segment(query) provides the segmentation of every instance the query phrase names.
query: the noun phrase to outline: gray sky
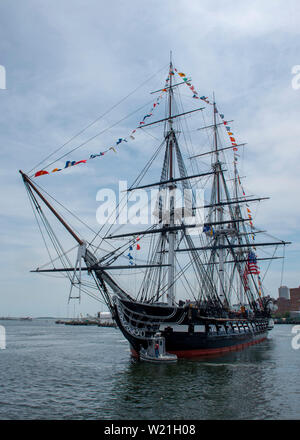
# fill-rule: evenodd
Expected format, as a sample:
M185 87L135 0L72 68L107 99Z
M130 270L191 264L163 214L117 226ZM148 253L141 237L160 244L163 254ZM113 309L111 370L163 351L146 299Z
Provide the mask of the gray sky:
M292 287L299 286L299 236L300 206L298 202L300 151L299 147L300 131L299 117L300 91L292 88L292 66L300 64L300 4L297 0L229 1L139 1L43 0L1 0L0 5L0 64L6 68L6 90L0 90L1 128L1 245L0 252L1 278L0 315L67 315L68 282L29 274L29 270L47 260L18 170L28 171L47 155L157 72L151 84L143 86L88 132L69 145L71 148L137 108L147 104L152 87L160 87L165 77L170 49L173 53L175 66L192 76L196 89L203 94L215 92L217 101L224 114L234 121L234 133L248 144L244 154L245 161L241 174L247 175L246 186L250 194L273 197L255 213L255 223L272 234L294 242L286 252L284 283ZM138 142L116 155L111 154L87 167L61 173L39 183L88 221L96 229L96 192L101 186L115 183L117 179L134 178L136 166L145 163L145 151L150 152L150 141L145 140L143 150ZM91 153L99 151L120 136L126 136L144 110L93 141L84 149L77 151L74 159L79 160ZM274 263L265 281L269 291L276 298L280 280L281 263ZM99 310L98 303L85 298L79 311L93 313Z

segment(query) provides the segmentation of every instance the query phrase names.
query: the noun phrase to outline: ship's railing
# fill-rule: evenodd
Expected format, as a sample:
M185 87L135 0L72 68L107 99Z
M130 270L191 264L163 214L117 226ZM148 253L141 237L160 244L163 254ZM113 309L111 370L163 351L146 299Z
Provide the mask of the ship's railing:
M143 313L139 313L138 311L134 310L131 309L124 304L124 302L122 302L122 307L133 313L141 316L142 317L148 318L152 320L155 320L153 319L160 321L168 320L174 317L175 316L178 309L175 306L173 309L172 313L171 313L168 315L163 315L159 316L155 315L151 315L146 312L145 314Z

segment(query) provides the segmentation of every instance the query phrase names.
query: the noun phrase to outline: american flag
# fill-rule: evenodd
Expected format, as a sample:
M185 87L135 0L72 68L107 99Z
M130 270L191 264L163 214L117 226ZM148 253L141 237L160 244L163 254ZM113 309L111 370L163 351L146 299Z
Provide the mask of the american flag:
M244 286L245 290L248 290L249 286L248 281L248 275L251 274L259 275L260 273L259 269L257 265L257 260L256 256L254 252L249 252L248 257L243 274L243 278Z
M254 252L249 252L248 256L248 260L247 264L248 268L248 273L253 274L259 275L260 273L259 269L257 265L257 260L256 256Z

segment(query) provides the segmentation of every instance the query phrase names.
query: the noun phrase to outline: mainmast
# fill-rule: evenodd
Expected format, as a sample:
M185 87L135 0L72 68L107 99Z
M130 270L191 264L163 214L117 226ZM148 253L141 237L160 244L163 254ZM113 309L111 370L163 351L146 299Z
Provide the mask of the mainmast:
M216 221L223 222L223 207L221 204L220 174L222 170L221 163L219 157L217 131L216 112L217 114L216 104L214 99L213 108L213 119L214 141L215 163L212 165L215 171L216 185L216 193L215 202L220 205L216 208L217 212L217 216ZM224 290L224 255L225 251L222 247L224 244L224 240L223 227L221 222L217 232L218 234L218 241L222 248L219 251L219 269L218 267L219 275L219 297L223 304L225 299Z
M176 232L170 231L168 234L169 245L168 260L169 267L168 272L168 282L167 301L169 305L174 305L175 299L174 285L175 275L175 236ZM167 143L167 147L169 150L169 180L173 180L174 176L173 158L174 154L174 144L173 121L171 118L172 112L172 99L173 95L172 80L172 76L173 75L169 74L169 117L168 122ZM169 193L169 207L170 223L170 227L174 227L174 209L175 205L174 196L174 189L176 188L176 184L172 182L168 183ZM170 71L171 73L173 68L172 63L172 59L170 59Z

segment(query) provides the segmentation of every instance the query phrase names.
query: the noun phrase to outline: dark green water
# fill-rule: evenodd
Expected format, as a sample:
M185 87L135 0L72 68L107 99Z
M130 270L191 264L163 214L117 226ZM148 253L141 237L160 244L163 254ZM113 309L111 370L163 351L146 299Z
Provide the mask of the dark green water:
M0 350L0 419L174 419L179 420L200 419L300 419L300 350L294 350L291 345L292 336L292 325L275 326L267 341L243 351L212 359L187 361L182 359L176 365L152 365L131 360L128 345L118 330L107 328L56 325L53 320L33 320L32 322L10 321L0 321L6 327L7 341L7 350Z

